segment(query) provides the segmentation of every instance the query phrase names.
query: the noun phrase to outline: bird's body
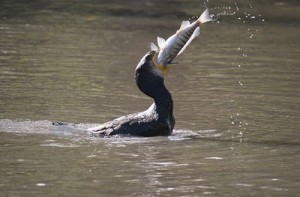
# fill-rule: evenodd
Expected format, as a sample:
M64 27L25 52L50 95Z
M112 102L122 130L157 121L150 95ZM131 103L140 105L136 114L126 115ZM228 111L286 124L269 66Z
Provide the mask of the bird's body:
M118 135L130 135L150 137L151 136L167 135L171 134L175 124L175 119L173 115L173 102L172 97L170 93L166 88L164 84L164 78L162 72L154 64L152 60L155 53L156 52L152 51L146 54L141 60L137 66L135 73L135 80L138 87L142 92L153 99L154 103L145 111L124 116L98 126L88 129L93 135L105 136Z

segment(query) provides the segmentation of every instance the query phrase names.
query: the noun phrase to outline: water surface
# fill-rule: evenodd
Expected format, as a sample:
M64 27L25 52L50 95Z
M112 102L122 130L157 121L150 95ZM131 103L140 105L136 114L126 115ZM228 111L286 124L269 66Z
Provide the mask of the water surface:
M178 60L165 80L173 96L175 106L176 128L173 135L168 137L140 138L133 137L97 139L89 136L84 129L126 114L145 110L153 102L137 89L134 82L134 69L141 57L149 50L148 44L155 41L157 35L166 38L175 32L181 21L199 14L205 7L197 1L186 2L182 1L129 1L125 3L117 1L47 1L31 2L6 0L0 6L0 156L0 191L3 196L139 196L205 196L296 196L299 191L300 114L299 69L299 18L297 1L242 1L210 1L210 10L220 21L203 26L201 34ZM69 122L69 126L53 127L51 121Z

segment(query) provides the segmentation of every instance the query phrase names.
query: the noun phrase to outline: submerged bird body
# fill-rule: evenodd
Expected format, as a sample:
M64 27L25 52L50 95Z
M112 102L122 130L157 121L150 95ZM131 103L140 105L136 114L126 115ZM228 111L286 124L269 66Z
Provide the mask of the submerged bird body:
M153 60L155 54L154 50L146 54L141 60L137 66L135 72L135 80L138 87L143 93L152 98L153 98L154 102L146 111L127 115L113 120L109 122L103 124L99 126L88 129L92 134L97 135L103 136L118 135L126 135L147 136L145 137L152 136L167 135L171 134L175 124L175 119L173 115L173 102L172 97L170 93L166 88L164 84L164 80L162 72L154 65Z
M158 48L155 44L151 43L151 50L158 52L157 59L156 57L156 62L159 66L163 67L167 67L169 63L170 65L176 56L181 54L191 42L192 40L200 34L200 25L207 22L212 21L212 18L210 17L208 9L206 9L196 21L190 24L190 22L188 21L182 21L180 29L173 35L166 40L166 41L162 38L157 36Z

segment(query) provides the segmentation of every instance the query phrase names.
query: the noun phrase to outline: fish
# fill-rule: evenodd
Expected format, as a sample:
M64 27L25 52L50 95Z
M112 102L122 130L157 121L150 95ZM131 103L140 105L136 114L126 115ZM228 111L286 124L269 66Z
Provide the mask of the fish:
M157 67L164 69L169 69L167 67L171 64L175 57L183 53L184 51L187 47L192 41L195 37L199 36L200 32L200 25L213 20L209 13L209 9L207 7L205 10L197 20L192 23L188 21L182 21L180 28L176 33L171 36L166 40L158 36L157 39L158 47L153 43L150 44L150 46L151 50L156 52L157 54L155 60L157 61L153 63L155 63Z

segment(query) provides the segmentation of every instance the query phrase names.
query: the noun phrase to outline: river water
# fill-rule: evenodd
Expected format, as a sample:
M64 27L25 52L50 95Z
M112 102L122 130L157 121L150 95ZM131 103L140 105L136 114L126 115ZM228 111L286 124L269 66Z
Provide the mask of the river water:
M158 35L167 38L178 29L181 21L200 14L204 8L202 1L150 1L87 0L34 1L4 0L0 6L0 188L1 196L290 196L297 196L300 191L300 109L299 30L299 2L290 0L286 1L209 1L208 5L218 21L203 26L201 34L177 60L165 81L174 98L176 123L174 134L168 137L140 138L136 137L94 138L83 130L120 116L146 109L153 102L140 92L134 82L134 70L141 57L149 50L149 42L155 42ZM67 126L52 126L53 121L68 122Z

